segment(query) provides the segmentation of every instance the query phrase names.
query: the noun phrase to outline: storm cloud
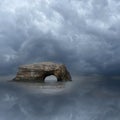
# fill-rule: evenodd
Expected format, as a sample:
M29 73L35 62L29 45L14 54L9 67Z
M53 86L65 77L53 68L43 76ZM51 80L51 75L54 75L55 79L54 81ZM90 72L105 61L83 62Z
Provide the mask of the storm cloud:
M61 62L66 64L72 74L80 75L81 74L85 74L120 75L120 66L119 68L120 62L120 39L119 41L120 35L120 17L119 13L120 9L120 2L117 0L10 0L3 0L5 1L0 0L0 69L1 67L0 74L1 75L15 74L18 66L22 64L35 63L33 62L50 61Z

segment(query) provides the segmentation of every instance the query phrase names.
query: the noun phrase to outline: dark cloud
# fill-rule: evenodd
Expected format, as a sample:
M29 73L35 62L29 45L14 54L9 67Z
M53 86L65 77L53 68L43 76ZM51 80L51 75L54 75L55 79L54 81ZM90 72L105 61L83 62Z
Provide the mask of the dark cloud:
M70 70L72 74L103 74L120 75L120 66L119 68L120 60L119 53L120 49L119 34L119 18L120 20L119 11L120 5L119 1L115 0L81 0L45 0L13 0L10 2L7 0L3 0L5 1L0 2L0 62L0 67L3 71L0 71L0 75L15 74L18 66L22 64L44 61L49 61L62 62L66 64Z

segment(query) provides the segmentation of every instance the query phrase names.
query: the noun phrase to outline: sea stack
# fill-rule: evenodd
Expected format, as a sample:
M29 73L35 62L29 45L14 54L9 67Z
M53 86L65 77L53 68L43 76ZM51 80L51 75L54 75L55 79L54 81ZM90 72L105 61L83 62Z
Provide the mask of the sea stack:
M60 64L51 62L40 62L42 63L37 63L25 65L20 66L19 68L16 76L13 80L18 81L33 81L44 82L45 78L48 76L52 75L56 76L58 82L59 81L71 81L71 76L66 67L64 64Z

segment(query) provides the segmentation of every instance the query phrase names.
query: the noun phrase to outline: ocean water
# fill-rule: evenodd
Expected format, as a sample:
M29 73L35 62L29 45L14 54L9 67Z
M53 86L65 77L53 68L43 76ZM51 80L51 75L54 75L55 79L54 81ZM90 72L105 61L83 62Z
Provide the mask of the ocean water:
M46 82L45 84L41 83L28 83L22 82L24 83L9 82L6 80L1 79L0 86L0 120L120 120L120 79L118 78L114 78L95 76L80 76L82 77L74 78L72 82L58 83L54 81L55 82Z

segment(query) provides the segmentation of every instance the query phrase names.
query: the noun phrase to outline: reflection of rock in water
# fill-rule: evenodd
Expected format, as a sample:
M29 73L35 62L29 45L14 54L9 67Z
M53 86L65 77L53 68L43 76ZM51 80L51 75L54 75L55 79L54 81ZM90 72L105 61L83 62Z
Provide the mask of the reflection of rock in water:
M28 91L34 93L42 93L40 92L44 93L48 93L52 94L64 91L66 88L68 84L73 84L70 82L66 82L68 83L64 82L47 82L43 83L35 82L34 84L31 82L21 82L17 83L19 82L13 82L15 83L11 82L17 86L22 87ZM50 80L53 81L55 80Z
M39 81L44 82L44 81L47 76L53 75L57 77L57 81L71 81L71 77L70 74L67 69L65 65L64 64L60 64L49 62L43 62L41 63L33 64L20 66L19 69L19 70L15 78L14 79L14 80L19 81Z

